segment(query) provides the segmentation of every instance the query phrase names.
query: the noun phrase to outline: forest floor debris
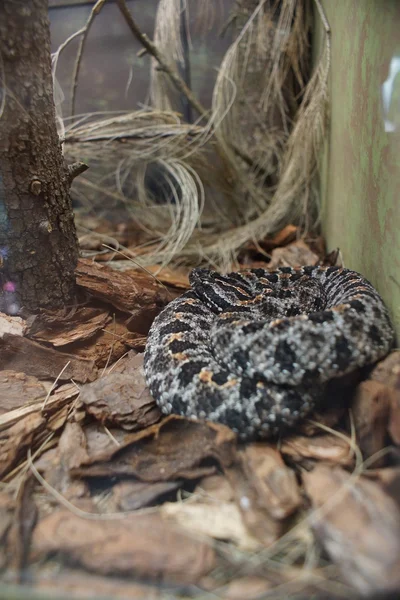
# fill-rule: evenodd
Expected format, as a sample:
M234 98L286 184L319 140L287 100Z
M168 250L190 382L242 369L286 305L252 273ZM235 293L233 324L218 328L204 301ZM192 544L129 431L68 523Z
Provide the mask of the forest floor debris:
M151 322L162 307L188 287L187 267L150 268L144 274L127 260L123 271L82 258L77 269L79 304L67 311L40 314L27 320L0 315L0 365L0 564L2 581L10 585L28 580L34 590L55 597L62 589L72 597L163 598L189 597L234 600L238 598L351 598L400 588L400 351L394 351L359 380L349 380L330 390L326 411L317 412L288 436L277 441L239 444L228 427L171 416L163 419L146 386L142 366L142 353ZM298 229L290 225L271 239L242 249L237 266L277 266L335 262L337 253L325 257L321 239L297 239Z

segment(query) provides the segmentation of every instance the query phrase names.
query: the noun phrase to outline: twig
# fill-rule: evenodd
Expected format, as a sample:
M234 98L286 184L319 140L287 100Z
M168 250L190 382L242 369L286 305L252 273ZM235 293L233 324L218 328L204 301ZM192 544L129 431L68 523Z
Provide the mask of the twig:
M330 68L331 52L331 29L323 8L321 4L320 0L314 0L322 23L325 30L326 38L327 62L326 69L326 73L328 73Z
M69 365L71 361L69 360L65 365L57 376L51 387L48 392L41 408L42 413L47 403L52 391L54 390L56 386L58 381L61 377L64 372Z
M83 30L83 34L79 46L76 61L74 67L73 80L71 94L71 115L74 115L75 111L75 107L76 91L78 83L78 77L84 48L90 28L92 24L94 19L100 12L105 4L106 0L98 0L92 10L85 27Z
M69 165L68 166L68 175L69 183L71 184L74 179L79 175L86 171L89 167L85 163L81 162L76 162Z
M142 33L132 16L126 4L126 0L116 0L117 4L129 27L136 38L152 56L156 59L159 64L161 69L167 73L176 89L184 95L190 104L203 118L207 118L207 111L195 97L184 81L173 67L168 64L154 43L150 40L146 34Z
M4 112L5 105L6 101L6 94L7 90L5 78L5 73L3 59L1 52L0 55L0 80L1 86L0 90L1 94L0 107L0 118L1 118Z

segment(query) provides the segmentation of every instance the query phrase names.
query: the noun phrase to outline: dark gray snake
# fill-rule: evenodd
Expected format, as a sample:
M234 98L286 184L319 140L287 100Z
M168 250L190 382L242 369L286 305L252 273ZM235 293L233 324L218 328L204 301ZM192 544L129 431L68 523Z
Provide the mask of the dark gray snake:
M149 332L144 361L146 377L151 392L163 413L176 413L190 418L205 419L222 423L236 431L241 439L262 438L282 432L305 416L323 399L326 382L374 362L388 353L393 342L394 333L383 301L371 284L356 272L337 267L309 267L295 268L283 267L273 272L262 269L252 269L224 276L205 269L194 269L190 277L191 289L170 303L156 318Z

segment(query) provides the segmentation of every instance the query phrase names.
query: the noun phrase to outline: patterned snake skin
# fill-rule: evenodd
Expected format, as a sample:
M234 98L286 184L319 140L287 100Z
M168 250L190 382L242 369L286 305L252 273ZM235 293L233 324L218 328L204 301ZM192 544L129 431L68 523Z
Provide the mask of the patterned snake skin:
M191 289L170 303L154 321L149 333L144 359L146 377L152 394L163 412L220 422L232 428L242 440L267 437L282 432L305 416L323 399L325 384L332 379L374 362L388 353L393 342L394 335L387 312L382 300L371 284L355 272L340 267L309 267L295 268L283 267L272 273L261 268L223 275L204 269L194 269L190 277Z

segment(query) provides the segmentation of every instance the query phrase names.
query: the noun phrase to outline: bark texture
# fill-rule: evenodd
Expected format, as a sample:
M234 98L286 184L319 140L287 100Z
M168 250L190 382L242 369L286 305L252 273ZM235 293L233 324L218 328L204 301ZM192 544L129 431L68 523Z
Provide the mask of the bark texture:
M0 0L0 275L0 311L16 314L22 310L35 311L41 308L55 308L66 304L72 300L74 292L74 271L78 255L78 248L69 193L70 175L64 160L56 126L51 68L50 41L47 0Z

